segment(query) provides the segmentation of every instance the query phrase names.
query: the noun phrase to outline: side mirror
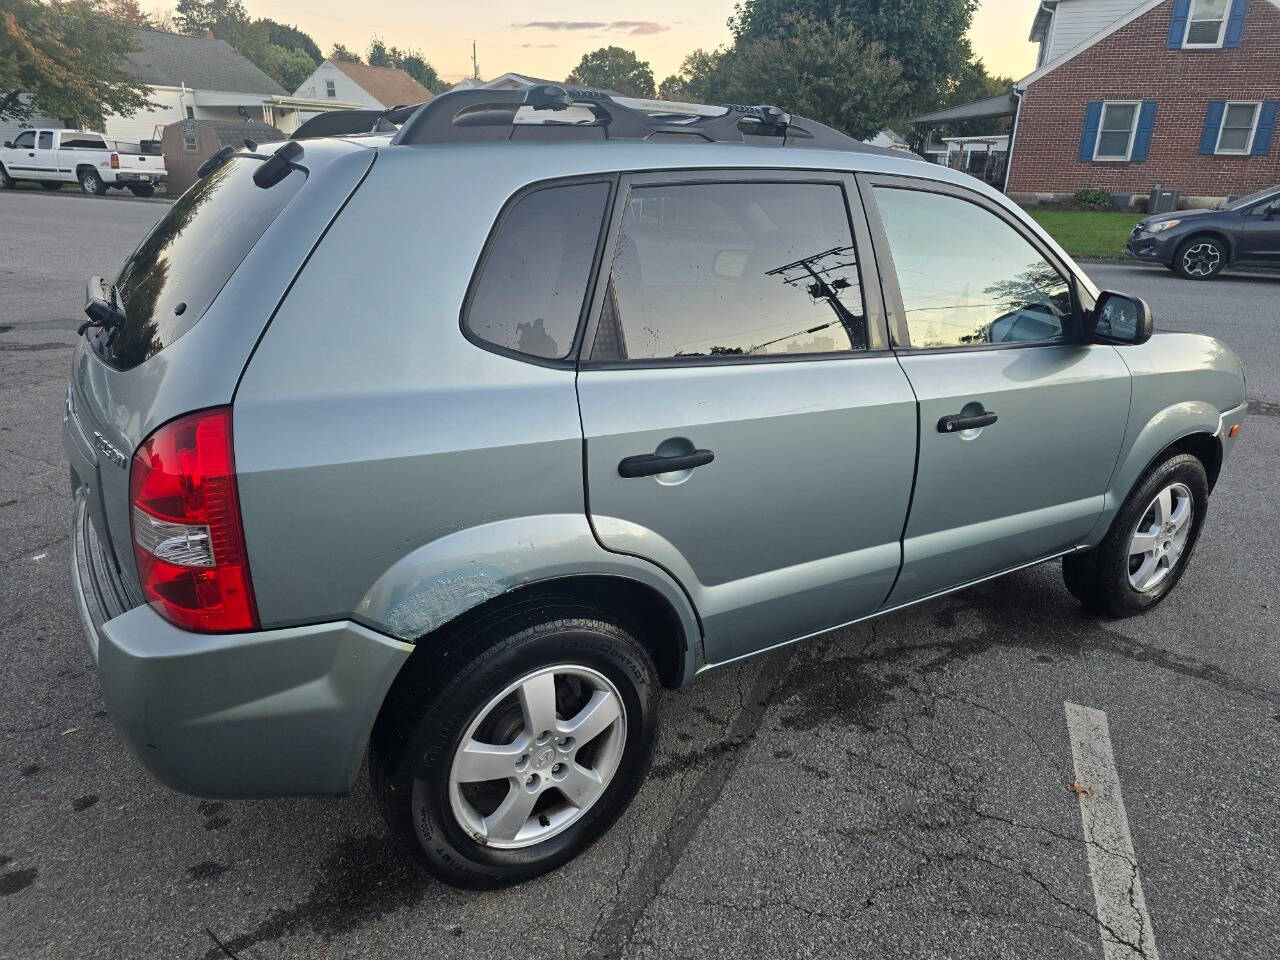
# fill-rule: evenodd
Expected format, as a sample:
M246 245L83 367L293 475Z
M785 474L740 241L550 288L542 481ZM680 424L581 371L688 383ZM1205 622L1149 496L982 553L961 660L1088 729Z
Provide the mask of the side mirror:
M1148 304L1141 298L1105 290L1099 296L1092 314L1092 338L1096 341L1115 344L1130 345L1145 343L1153 333L1153 314Z
M13 141L5 141L3 145L5 149L13 149Z

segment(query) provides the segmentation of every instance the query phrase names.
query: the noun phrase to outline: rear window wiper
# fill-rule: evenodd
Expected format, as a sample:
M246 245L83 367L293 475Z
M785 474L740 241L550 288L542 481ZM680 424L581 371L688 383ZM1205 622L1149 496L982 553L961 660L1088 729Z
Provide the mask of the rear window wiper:
M77 335L81 336L91 327L103 327L109 332L124 323L126 319L125 311L120 304L118 290L114 284L109 284L101 276L93 276L87 282L85 314L90 318L77 327Z

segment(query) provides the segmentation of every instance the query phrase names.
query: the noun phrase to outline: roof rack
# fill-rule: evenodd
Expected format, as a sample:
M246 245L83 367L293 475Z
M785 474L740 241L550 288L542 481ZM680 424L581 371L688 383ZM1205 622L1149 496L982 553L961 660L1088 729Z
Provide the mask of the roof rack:
M393 132L425 103L397 106L382 110L372 109L339 110L320 113L304 122L290 135L289 139L296 140L324 137Z
M598 89L542 84L520 90L466 89L442 93L413 110L391 142L404 145L510 140L690 140L721 143L767 143L780 146L817 147L886 154L884 149L861 143L816 121L793 117L776 106L724 105L720 108L619 97Z

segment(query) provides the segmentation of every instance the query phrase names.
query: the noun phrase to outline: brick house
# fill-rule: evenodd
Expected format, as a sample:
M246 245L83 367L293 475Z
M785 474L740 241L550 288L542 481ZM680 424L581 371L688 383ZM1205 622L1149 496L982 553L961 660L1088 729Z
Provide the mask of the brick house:
M1041 42L1040 67L1014 85L1016 113L1006 192L1019 201L1063 199L1079 189L1099 187L1110 191L1121 205L1146 196L1155 183L1181 191L1184 205L1212 205L1280 182L1280 133L1276 132L1280 92L1280 0L1060 0L1041 4L1030 39Z

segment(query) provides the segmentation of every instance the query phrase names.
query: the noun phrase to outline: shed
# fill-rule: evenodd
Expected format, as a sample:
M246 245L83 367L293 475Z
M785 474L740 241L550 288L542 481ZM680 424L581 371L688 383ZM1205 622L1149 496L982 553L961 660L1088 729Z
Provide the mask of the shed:
M197 180L196 171L203 162L226 145L242 145L246 138L260 144L282 141L287 136L276 127L260 122L251 121L239 122L188 119L166 125L163 132L162 147L168 178L167 189L170 194L181 194Z

